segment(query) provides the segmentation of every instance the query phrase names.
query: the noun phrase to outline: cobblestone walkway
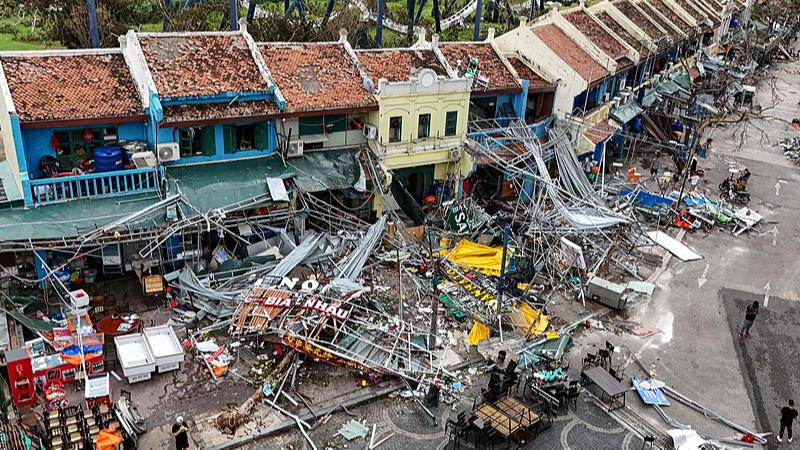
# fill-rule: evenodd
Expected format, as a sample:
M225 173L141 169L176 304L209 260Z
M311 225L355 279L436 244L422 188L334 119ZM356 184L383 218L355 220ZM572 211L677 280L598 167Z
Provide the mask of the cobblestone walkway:
M350 420L366 421L366 426L371 430L373 423L377 423L376 441L394 432L394 436L381 446L380 450L452 449L453 445L448 445L443 426L451 409L442 406L431 411L439 418L439 426L435 426L416 404L397 399L384 399L350 410L355 416L351 416L342 411L338 412L326 423L309 432L318 449L358 449L365 448L368 441L358 438L350 442L335 433ZM541 432L536 439L522 448L526 449L615 450L639 450L643 444L641 440L610 417L584 394L577 402L577 408L572 408L553 421L552 427ZM241 448L247 449L302 450L311 448L297 429L269 437ZM472 448L472 445L461 445L460 448ZM498 444L497 449L506 447Z

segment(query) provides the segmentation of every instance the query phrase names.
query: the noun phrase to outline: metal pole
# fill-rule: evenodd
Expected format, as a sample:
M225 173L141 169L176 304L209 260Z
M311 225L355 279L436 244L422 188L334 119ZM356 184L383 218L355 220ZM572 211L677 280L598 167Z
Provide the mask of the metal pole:
M483 4L482 0L477 0L477 5L475 14L474 37L473 41L480 41L480 35L481 19Z
M89 25L91 37L91 44L93 48L99 48L100 46L98 26L96 13L95 0L87 0L87 6L89 17Z
M382 34L384 11L384 0L377 0L377 10L376 27L375 48L381 48L382 44Z
M230 0L230 25L231 31L238 31L238 0Z
M441 33L441 28L440 11L439 0L433 0L433 14L435 22L435 27L436 33Z
M510 228L509 225L505 225L504 232L502 258L500 280L498 288L499 294L499 298L497 308L497 313L498 327L500 331L500 339L503 343L502 317L503 301L505 289L505 277L507 257L507 252Z

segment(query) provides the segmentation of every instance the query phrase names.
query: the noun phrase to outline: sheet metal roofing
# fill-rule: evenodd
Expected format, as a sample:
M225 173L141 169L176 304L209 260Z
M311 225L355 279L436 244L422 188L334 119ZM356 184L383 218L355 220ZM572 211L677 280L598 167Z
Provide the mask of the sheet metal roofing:
M339 109L362 107L371 109L377 107L377 102L373 94L366 92L359 69L342 43L268 43L259 45L261 53L278 87L285 98L287 112Z
M66 54L62 56L0 56L17 113L21 122L85 119L132 116L144 114L143 105L125 61L121 53L102 54Z
M210 96L228 93L255 92L266 92L270 90L267 82L259 70L252 53L245 39L241 34L227 33L218 34L142 34L138 37L145 59L153 78L160 97L165 98Z

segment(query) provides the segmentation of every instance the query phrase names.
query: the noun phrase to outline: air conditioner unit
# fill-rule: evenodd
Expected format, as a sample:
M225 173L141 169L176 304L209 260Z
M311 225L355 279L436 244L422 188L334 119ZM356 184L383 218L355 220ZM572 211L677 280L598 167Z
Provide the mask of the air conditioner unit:
M156 150L157 148L158 162L169 162L176 161L180 159L180 151L178 143L168 143L166 144L158 144Z
M602 98L602 102L604 103L609 101L610 99L610 93L607 92L603 94Z
M131 159L134 165L137 169L146 168L155 168L157 164L157 160L155 154L149 151L145 151L141 152L136 152L131 155Z
M362 130L363 132L364 137L371 140L377 139L377 129L374 125L366 124L365 125Z
M454 161L460 159L461 155L461 148L451 148L449 151L448 156L450 160Z
M289 158L304 156L303 155L304 142L301 140L290 140L289 143L288 149L286 157Z

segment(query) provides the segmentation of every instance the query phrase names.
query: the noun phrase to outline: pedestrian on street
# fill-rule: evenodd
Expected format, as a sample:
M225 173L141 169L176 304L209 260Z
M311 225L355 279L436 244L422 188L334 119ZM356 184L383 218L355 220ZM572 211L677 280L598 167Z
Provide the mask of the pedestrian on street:
M788 406L781 407L780 429L779 433L777 437L778 442L782 442L784 430L787 430L788 436L788 442L792 443L792 427L793 421L797 419L798 413L794 408L794 401L790 399L788 402Z
M751 337L749 331L753 324L758 314L759 308L759 301L753 301L752 304L747 307L745 317L743 322L739 329L739 336L740 340L745 338L743 336Z
M658 173L660 169L661 165L660 155L656 154L650 165L650 173L651 177L655 177Z
M690 179L691 184L692 188L692 192L694 192L697 190L697 186L699 182L700 178L698 174L697 176L696 172Z
M174 438L175 436L176 448L178 450L185 450L189 448L189 443L187 431L188 431L188 424L184 420L183 416L177 416L175 422L172 427L172 434Z

